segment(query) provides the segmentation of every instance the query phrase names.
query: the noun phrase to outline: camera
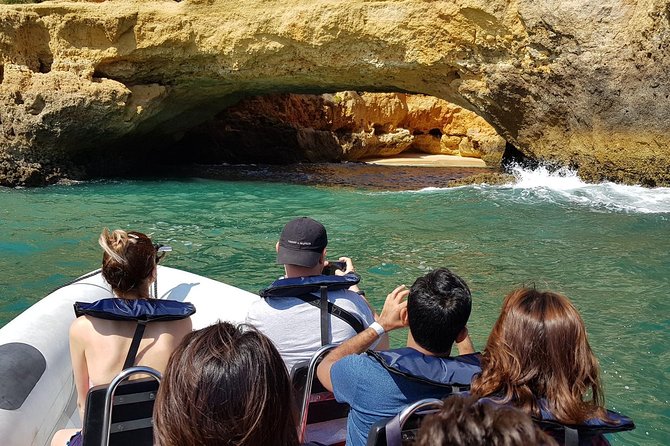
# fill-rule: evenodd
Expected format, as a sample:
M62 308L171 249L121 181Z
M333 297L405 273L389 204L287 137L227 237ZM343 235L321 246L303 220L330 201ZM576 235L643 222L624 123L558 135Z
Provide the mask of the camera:
M322 273L324 275L335 275L335 270L340 270L345 271L347 266L345 261L329 261L329 264L325 267L323 268Z
M168 252L172 252L172 247L166 245L155 243L154 248L156 252L156 263L158 264L160 261Z

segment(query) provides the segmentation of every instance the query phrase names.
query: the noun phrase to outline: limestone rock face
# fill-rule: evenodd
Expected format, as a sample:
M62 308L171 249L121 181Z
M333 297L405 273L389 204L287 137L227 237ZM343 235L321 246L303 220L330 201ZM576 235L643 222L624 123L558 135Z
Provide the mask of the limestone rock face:
M226 147L229 152L227 159L261 162L267 161L267 151L278 152L290 161L307 161L360 160L371 157L394 156L406 151L455 155L482 158L493 167L500 164L506 143L488 123L474 113L437 98L419 95L379 93L361 93L346 91L333 94L315 95L301 95L289 94L261 96L248 99L226 109L214 119L187 132L184 141L191 143L194 139L198 141L199 150L217 150L208 146ZM254 159L249 158L249 152L255 153Z
M340 91L412 92L435 96L477 113L505 139L527 155L548 162L578 168L584 178L596 181L605 179L651 185L670 185L670 7L661 0L562 0L539 2L529 0L387 1L340 0L248 1L232 2L221 0L68 2L57 0L27 5L3 5L0 10L0 183L10 184L47 182L64 175L74 175L82 165L94 174L168 154L167 147L245 96L278 93L322 93ZM429 152L468 154L476 139L482 158L497 141L468 127L459 139L441 133L439 144L430 137L414 138L411 143ZM403 105L391 97L376 110L391 122L397 114L410 113L410 101ZM301 138L315 146L328 145L333 139L315 129L303 131ZM402 132L385 131L383 122L377 132L399 147L407 138ZM190 154L186 152L168 155L188 161ZM352 142L351 154L361 149ZM353 108L343 115L356 116ZM262 154L268 159L281 154Z

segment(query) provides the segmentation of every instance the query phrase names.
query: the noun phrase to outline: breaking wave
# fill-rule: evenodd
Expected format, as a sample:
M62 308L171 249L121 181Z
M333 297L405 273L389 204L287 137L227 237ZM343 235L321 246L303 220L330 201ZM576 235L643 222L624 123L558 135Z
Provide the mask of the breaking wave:
M516 179L516 183L498 186L479 185L473 186L464 186L456 189L470 188L474 187L481 190L492 198L510 199L516 201L537 201L561 204L574 204L590 207L597 210L652 214L665 213L670 213L670 187L647 188L640 186L625 185L608 182L593 184L587 183L580 179L575 171L567 169L553 170L541 167L532 170L519 167L513 167L512 172ZM454 190L442 188L424 188L419 192L432 192Z
M508 187L514 190L530 193L536 198L541 198L553 201L566 201L611 210L642 213L670 213L670 188L666 187L650 188L639 186L624 185L608 182L593 184L586 183L580 179L575 171L565 169L550 171L542 166L531 171L516 166L512 171L518 182Z

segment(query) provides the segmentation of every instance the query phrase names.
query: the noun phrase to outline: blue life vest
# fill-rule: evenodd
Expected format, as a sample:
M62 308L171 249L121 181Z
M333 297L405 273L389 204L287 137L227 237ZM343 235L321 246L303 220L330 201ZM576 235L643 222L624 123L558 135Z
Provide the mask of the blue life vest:
M324 346L329 344L329 322L328 313L344 321L358 333L362 332L366 328L358 318L344 309L328 301L327 291L341 290L346 289L360 282L360 276L354 273L350 273L342 276L330 275L323 275L288 278L281 278L275 281L268 287L260 291L259 295L263 298L277 298L294 297L320 309L321 344ZM312 293L320 293L318 298Z
M610 423L598 418L589 419L578 425L570 425L559 422L548 409L546 400L542 399L538 402L540 410L540 417L533 417L533 421L537 424L544 430L551 434L566 446L588 445L592 443L593 438L607 433L611 433L627 431L635 429L635 425L632 419L620 413L609 410L607 410L607 415L611 421ZM502 404L496 398L486 397L479 400L480 401L504 406L515 407L510 403Z
M123 366L123 370L134 365L136 357L146 324L155 321L172 321L188 318L197 311L192 303L169 300L147 299L132 299L108 298L89 303L85 302L74 302L74 309L76 317L87 315L102 319L124 321L137 321L137 326Z
M350 273L342 276L328 275L323 275L288 278L281 278L275 281L269 286L258 293L262 298L274 297L294 297L312 293L319 292L324 286L328 290L337 290L346 289L360 282L360 276L354 273Z
M441 357L425 355L411 348L402 348L386 351L366 351L367 354L379 362L389 372L402 376L408 379L440 387L449 388L456 392L469 389L472 378L481 371L479 353L450 357Z
M75 302L74 307L75 315L78 317L84 314L103 319L127 321L167 321L183 319L190 316L196 312L195 307L190 302L181 302L172 300L108 298L89 303L85 302Z

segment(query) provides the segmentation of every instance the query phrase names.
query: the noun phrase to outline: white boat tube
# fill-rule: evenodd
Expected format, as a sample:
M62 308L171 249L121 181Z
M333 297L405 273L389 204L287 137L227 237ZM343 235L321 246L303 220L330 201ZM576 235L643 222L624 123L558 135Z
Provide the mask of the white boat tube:
M110 288L99 273L84 278L51 293L18 316L0 330L0 443L5 446L48 446L55 431L67 427L82 427L76 407L76 395L70 359L68 338L69 326L74 319L73 302L78 301L88 302L113 296ZM191 302L196 306L196 314L192 315L193 328L198 329L213 324L219 320L240 323L244 322L248 308L259 296L223 283L181 270L158 266L157 298Z

